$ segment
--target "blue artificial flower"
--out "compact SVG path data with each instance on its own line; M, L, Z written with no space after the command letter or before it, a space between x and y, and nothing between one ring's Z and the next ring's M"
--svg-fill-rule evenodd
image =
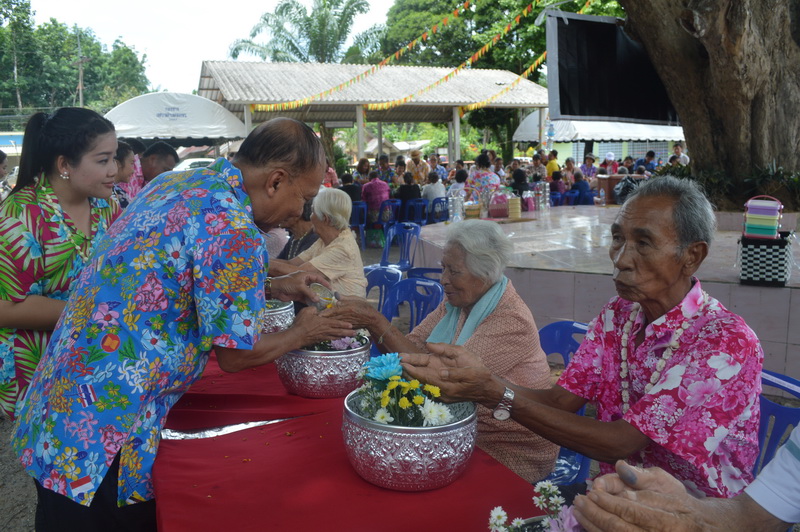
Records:
M400 364L400 358L398 353L389 353L373 358L363 365L366 371L365 376L377 380L388 380L393 376L398 376L402 375L402 368Z

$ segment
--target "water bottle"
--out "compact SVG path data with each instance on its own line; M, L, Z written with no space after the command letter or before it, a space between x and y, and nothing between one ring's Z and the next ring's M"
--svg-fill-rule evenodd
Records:
M605 191L602 187L599 192L599 205L601 206L605 206L606 204L606 195Z

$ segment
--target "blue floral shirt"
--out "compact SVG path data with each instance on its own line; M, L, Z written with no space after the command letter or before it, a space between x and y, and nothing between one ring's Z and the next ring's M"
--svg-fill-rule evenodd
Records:
M153 498L151 473L159 441L160 430L170 408L201 374L213 345L250 350L259 337L265 304L264 284L269 263L263 237L254 223L249 198L244 190L240 172L224 159L219 159L212 167L161 175L138 195L98 243L94 254L84 269L24 398L18 404L13 446L28 472L45 487L88 506L115 456L120 453L119 502L128 504Z

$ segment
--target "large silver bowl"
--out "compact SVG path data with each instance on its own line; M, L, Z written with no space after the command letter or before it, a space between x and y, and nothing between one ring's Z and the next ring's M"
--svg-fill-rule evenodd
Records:
M344 397L362 383L359 374L362 366L370 358L370 342L358 348L349 350L324 352L320 351L296 350L284 354L275 361L281 382L290 393L310 398L323 398Z
M277 300L268 300L265 312L265 320L262 332L266 334L282 331L288 329L293 324L294 316L294 306L293 302L284 302Z
M435 489L448 485L463 473L473 452L477 433L476 410L474 403L457 403L449 405L455 420L450 424L433 427L405 427L382 424L359 415L359 400L354 391L345 399L342 431L349 460L359 475L369 482L381 487L402 491L421 491Z

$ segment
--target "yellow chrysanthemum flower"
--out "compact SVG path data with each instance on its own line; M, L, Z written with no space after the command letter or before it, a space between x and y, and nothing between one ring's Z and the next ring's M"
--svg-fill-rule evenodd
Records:
M423 389L428 392L434 397L436 398L440 397L441 393L439 387L433 385L427 384L426 384Z
M418 389L420 386L420 382L416 379L412 379L409 384L412 389Z
M390 379L388 380L393 381L399 381L401 378L402 377L398 375L394 375L388 378Z
M398 406L403 409L406 409L410 407L412 403L405 397L403 397L398 401Z
M382 396L381 399L380 403L382 408L386 408L388 405L390 401L390 399L388 395L384 396Z
M387 386L387 390L393 390L399 386L399 381L390 381Z
M424 404L425 399L424 396L420 395L415 395L413 399L413 403L416 405L420 405Z

